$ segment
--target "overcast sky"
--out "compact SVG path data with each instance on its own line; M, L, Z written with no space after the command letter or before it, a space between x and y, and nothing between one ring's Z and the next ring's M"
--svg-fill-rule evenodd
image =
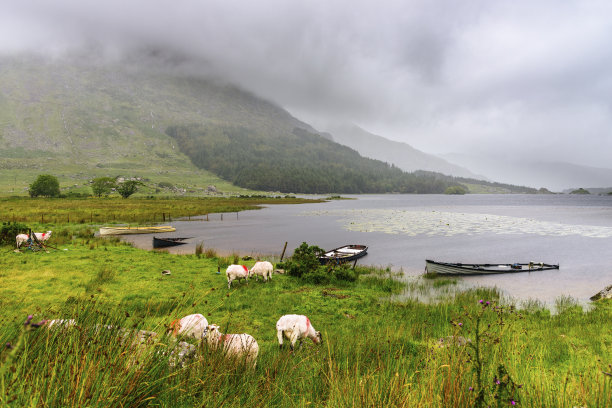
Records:
M465 1L407 0L403 1L267 0L250 1L160 0L3 0L0 9L0 52L5 54L26 51L41 52L59 56L93 46L106 57L115 59L147 49L173 59L179 59L194 72L215 73L281 105L299 118L324 131L326 121L351 121L372 132L432 153L466 152L495 153L503 156L544 158L602 167L612 167L612 1Z

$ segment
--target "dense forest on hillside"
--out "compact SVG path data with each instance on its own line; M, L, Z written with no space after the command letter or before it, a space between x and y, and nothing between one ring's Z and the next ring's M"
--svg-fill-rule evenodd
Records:
M271 191L309 193L384 193L388 192L411 193L443 193L447 187L459 184L451 179L438 177L434 173L426 174L407 173L396 167L380 161L361 157L356 151L299 128L294 128L293 133L276 137L264 136L243 127L228 125L177 125L167 127L166 133L177 141L179 148L199 167L210 171L239 186L252 189Z

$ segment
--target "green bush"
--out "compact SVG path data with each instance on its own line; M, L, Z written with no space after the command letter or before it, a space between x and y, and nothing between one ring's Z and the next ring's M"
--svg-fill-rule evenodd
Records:
M15 238L18 234L22 233L26 233L30 230L25 224L19 223L3 222L0 231L0 244L15 244Z
M332 269L333 275L336 280L340 281L353 282L357 281L359 275L356 270L352 269L349 265L345 264L344 265L340 265Z
M317 246L309 246L305 241L295 250L291 259L285 262L285 267L286 273L290 275L290 276L301 277L306 274L316 272L321 265L318 259L319 254L325 252Z

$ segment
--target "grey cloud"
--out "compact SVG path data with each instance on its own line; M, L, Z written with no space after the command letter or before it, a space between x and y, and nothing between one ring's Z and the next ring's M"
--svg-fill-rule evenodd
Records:
M204 75L217 74L277 103L316 126L329 121L352 121L371 131L434 153L475 151L539 157L544 150L559 160L609 167L607 153L612 150L611 115L612 88L611 5L604 1L583 2L449 1L298 1L264 0L256 2L238 1L161 0L157 1L9 0L0 17L0 53L25 51L74 56L94 49L98 56L112 60L144 58L166 67L179 68Z

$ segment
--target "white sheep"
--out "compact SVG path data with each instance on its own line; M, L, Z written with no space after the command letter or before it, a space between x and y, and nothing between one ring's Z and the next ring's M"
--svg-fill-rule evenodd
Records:
M182 335L193 338L199 341L204 338L208 324L207 319L201 314L192 314L179 319L175 320L169 325L168 334L172 334L173 336Z
M38 242L43 243L45 242L51 237L52 231L48 231L44 233L34 233L35 237ZM25 242L26 244L29 239L29 235L27 234L18 234L16 237L16 244L18 250Z
M290 340L290 346L293 351L295 344L299 339L301 347L302 340L307 337L311 339L316 344L320 344L322 341L322 336L320 332L315 330L307 316L291 314L293 315L284 315L276 322L277 335L280 347L282 348L283 344L283 339L286 338Z
M259 261L249 270L249 276L255 275L257 281L259 275L263 276L263 280L267 282L267 280L272 278L272 274L274 269L272 263L265 261Z
M258 342L250 335L245 333L241 334L224 334L219 331L219 325L208 325L207 329L206 340L209 347L215 350L222 350L225 355L229 357L243 358L246 363L252 363L253 369L256 365L256 361L259 350Z
M18 250L20 248L22 244L26 243L28 241L29 237L27 234L20 234L16 235L16 246Z
M237 265L233 264L229 265L226 271L226 274L228 282L228 289L231 288L232 281L237 280L244 279L248 284L249 270L246 266L242 265Z

